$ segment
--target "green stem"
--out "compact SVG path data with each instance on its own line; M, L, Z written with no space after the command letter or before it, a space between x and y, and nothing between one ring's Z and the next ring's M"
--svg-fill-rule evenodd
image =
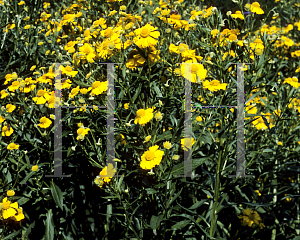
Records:
M215 185L214 198L214 200L212 212L212 216L210 232L210 236L213 237L215 230L214 232L217 217L217 213L218 201L219 196L220 180L220 168L222 155L222 151L219 152L219 153L217 169ZM220 149L223 144L223 140L220 140Z

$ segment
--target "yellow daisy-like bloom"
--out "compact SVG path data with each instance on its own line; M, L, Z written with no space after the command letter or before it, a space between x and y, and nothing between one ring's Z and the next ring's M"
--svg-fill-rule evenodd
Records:
M259 196L261 196L261 192L260 194L259 190L254 190L255 193Z
M217 37L216 36L219 32L219 30L218 29L214 29L212 31L211 29L211 34L213 37Z
M18 206L18 203L16 202L11 204L11 202L7 200L7 197L5 197L2 202L1 206L3 207L2 209L2 213L3 219L7 219L11 217L16 216L14 215L18 212L14 209L16 208L17 210Z
M151 169L157 165L159 165L161 161L164 154L164 152L160 150L158 150L159 146L157 145L150 147L148 151L147 151L141 156L141 160L140 167L143 169Z
M38 169L38 165L34 165L34 167L33 165L31 170L33 171L37 171Z
M173 160L177 160L181 157L179 155L175 155L172 157Z
M225 90L227 85L229 84L226 83L220 84L220 81L216 80L213 80L210 82L206 80L203 84L203 88L206 89L208 89L210 91L217 91L222 89Z
M249 209L245 209L243 212L243 216L237 216L241 219L242 223L243 226L247 226L252 227L253 223L257 226L260 226L261 230L264 226L265 228L264 224L261 223L262 220L257 212L257 211Z
M143 27L136 30L135 29L135 34L138 36L133 39L133 40L138 47L143 48L144 48L156 45L158 41L157 39L160 35L160 31L156 31L157 27L155 28L149 24L145 24L147 25Z
M124 107L126 110L129 109L129 103L125 103L124 106Z
M25 3L25 1L22 1L17 4L19 5L24 5Z
M38 124L39 127L44 128L48 128L52 123L52 121L46 117L42 117L40 120L40 124Z
M162 116L161 112L157 112L155 115L155 119L158 121L162 120L163 116Z
M163 145L165 149L169 149L173 146L172 145L169 141L166 141L166 143L165 141Z
M283 146L283 143L280 141L279 140L277 144Z
M251 4L251 10L250 8L251 12L253 12L260 15L260 14L264 14L264 11L260 8L260 4L257 2L255 2Z
M144 143L149 141L151 138L151 136L149 134L145 139Z
M1 93L1 99L6 98L8 96L8 92L7 92L4 90L3 89L0 93Z
M16 107L17 106L15 106L11 104L7 104L6 107L6 111L10 113L14 111Z
M299 84L298 79L297 77L293 77L291 78L286 78L283 83L287 83L293 87L295 87L297 89L299 86L300 88L300 82Z
M2 128L2 136L10 136L14 131L12 127L8 127L7 125L3 127Z
M14 143L10 143L7 147L8 150L12 150L20 148L18 147L20 146Z
M232 17L236 19L237 18L241 18L239 19L244 20L244 15L240 12L242 11L236 11L235 14L231 14Z
M108 81L102 82L98 81L94 81L96 82L93 82L92 86L92 90L91 91L93 95L99 95L106 91L107 91Z
M7 196L14 196L15 195L15 191L13 190L8 190L7 192Z
M97 186L101 188L102 187L104 183L109 183L114 175L114 174L116 171L112 163L109 163L107 167L106 165L99 174L100 175L95 178L94 182Z
M134 121L135 124L145 125L147 123L153 118L153 111L155 107L151 107L153 108L149 108L145 110L143 109L139 109L136 113L137 115Z
M25 217L23 213L21 206L20 208L17 208L17 215L13 216L13 218L17 221L21 221L19 220L25 219Z
M5 120L5 118L0 115L0 123L3 123Z
M77 137L76 139L79 140L83 140L85 135L89 133L87 132L91 129L87 128L84 128L80 127L77 131L78 136Z
M197 116L196 118L196 122L197 120L199 122L203 120L201 116Z
M188 80L194 83L199 83L199 81L197 77L199 77L200 81L204 80L207 74L207 70L205 69L204 68L202 64L195 63L194 64L192 60L189 60L181 64L181 71L183 76Z
M194 146L195 141L196 142L194 138L183 138L185 139L181 139L181 143L182 147L184 150L184 151L188 151L189 148L190 150L193 144Z

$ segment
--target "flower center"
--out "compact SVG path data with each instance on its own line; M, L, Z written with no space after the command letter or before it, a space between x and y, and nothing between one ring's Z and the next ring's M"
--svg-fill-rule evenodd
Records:
M180 53L184 52L185 51L185 47L183 46L179 46L179 48L178 49Z
M3 209L8 209L10 206L10 202L8 201L9 202L4 202L3 205Z
M176 75L180 75L181 73L180 69L175 69L174 72Z
M137 117L141 117L145 116L145 110L143 109L141 109L137 111Z
M155 155L153 152L149 151L150 152L147 152L145 157L147 161L150 161L154 159Z
M104 32L104 37L110 37L112 33L112 30L108 28L108 30L107 28Z
M211 82L212 87L213 86L218 86L219 84L219 82L214 80Z
M113 50L115 47L115 43L113 42L109 42L108 44L108 48L111 50Z
M142 27L141 34L140 35L144 38L148 37L150 34L150 33L149 29L148 29L144 27L143 29Z
M196 65L192 65L191 69L192 73L192 74L196 74L196 73L198 69Z

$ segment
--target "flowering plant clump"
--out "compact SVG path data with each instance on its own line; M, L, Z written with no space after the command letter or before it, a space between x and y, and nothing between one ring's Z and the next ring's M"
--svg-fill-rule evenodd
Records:
M213 1L128 0L28 1L0 0L0 52L0 173L0 239L192 239L250 239L276 239L286 235L288 240L298 235L299 216L300 102L300 21L298 1L260 1L248 2L237 0Z

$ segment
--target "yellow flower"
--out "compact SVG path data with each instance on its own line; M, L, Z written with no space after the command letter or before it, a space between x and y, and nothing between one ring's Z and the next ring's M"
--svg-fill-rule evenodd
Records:
M19 5L24 5L25 3L25 1L22 1L17 4Z
M10 136L14 131L12 127L8 127L7 125L3 127L2 128L2 136Z
M292 86L296 88L297 89L300 85L299 81L298 83L298 78L296 77L292 77L294 78L286 78L283 83L287 83Z
M6 107L7 110L6 111L10 113L14 111L16 107L17 106L15 106L11 104L7 104Z
M279 140L277 144L283 146L283 143L280 141Z
M29 29L31 26L32 25L27 25L23 28L25 29Z
M291 198L287 198L285 199L287 202L291 201ZM287 196L287 194L283 195L286 196Z
M33 65L30 69L30 71L33 71L36 67L36 65Z
M248 2L247 4L245 4L244 8L247 12L248 11L250 10L251 6Z
M166 141L166 143L165 141L163 145L165 149L169 149L173 146L172 145L169 141Z
M135 29L135 34L138 36L133 39L133 40L138 47L143 48L156 45L158 41L157 39L160 35L160 31L156 31L157 27L155 28L149 24L147 22L146 26L143 27L136 30Z
M18 149L19 147L19 145L14 143L10 143L7 147L8 150Z
M125 103L124 106L125 109L129 109L129 103Z
M177 160L181 157L179 155L175 155L172 157L173 160Z
M91 91L93 95L99 95L106 91L107 91L108 81L102 82L98 81L94 81L96 82L93 82L92 86L92 90Z
M7 192L7 196L14 196L15 195L15 191L13 190L8 190Z
M158 150L159 146L157 145L150 147L148 151L147 151L141 156L141 160L140 167L143 169L151 169L157 165L159 165L162 159L162 157L164 154L164 152L160 150Z
M202 122L202 117L201 116L197 116L196 119L196 121L200 122L201 120Z
M104 184L105 183L109 183L114 175L114 174L116 171L112 163L109 163L107 167L106 165L99 174L100 175L95 178L94 182L97 186L101 188Z
M91 130L89 128L85 128L81 127L77 130L77 133L78 135L76 139L79 140L83 140L85 135L89 133L87 132Z
M205 69L204 68L202 64L195 63L194 64L192 60L189 60L181 64L181 71L183 76L188 80L194 83L200 83L198 82L204 80L207 74L207 70ZM199 81L198 79L199 77Z
M149 141L151 138L151 136L149 134L145 139L144 143Z
M153 108L149 108L145 110L143 109L139 109L136 113L137 115L134 121L135 124L145 125L147 123L153 118L153 111L155 107L151 107Z
M25 218L25 217L23 213L21 206L20 208L17 208L17 215L13 216L13 218L17 221L19 221Z
M260 194L259 190L254 190L255 193L259 196L261 196L261 192Z
M15 209L19 208L18 207L18 203L16 202L11 204L11 202L7 200L7 197L5 197L2 202L1 205L3 207L2 209L2 213L3 219L7 219L11 217L16 216L14 215L18 212Z
M251 4L251 10L250 8L251 12L253 12L257 14L264 14L264 11L260 8L260 4L257 2L255 2Z
M161 112L157 112L155 115L155 119L158 121L162 120L163 116L162 116Z
M184 138L182 139L181 140L182 149L183 147L184 151L188 151L189 148L190 150L193 144L194 146L195 141L196 142L194 138Z
M203 88L206 89L208 89L210 91L217 91L222 89L225 90L227 85L229 84L226 83L220 84L220 81L216 80L213 80L210 82L206 80L203 84Z
M44 128L48 128L52 123L52 121L46 117L42 117L40 120L40 123L38 125L39 127Z
M249 209L247 209L243 211L243 216L237 216L241 219L242 223L243 226L247 226L252 227L253 223L257 226L260 226L262 228L265 226L260 222L262 221L257 211Z
M33 171L37 171L38 169L38 165L34 165L34 167L33 165L31 170Z
M236 11L235 14L231 14L232 17L236 19L237 18L241 18L239 19L244 20L244 15L240 12L242 11Z

